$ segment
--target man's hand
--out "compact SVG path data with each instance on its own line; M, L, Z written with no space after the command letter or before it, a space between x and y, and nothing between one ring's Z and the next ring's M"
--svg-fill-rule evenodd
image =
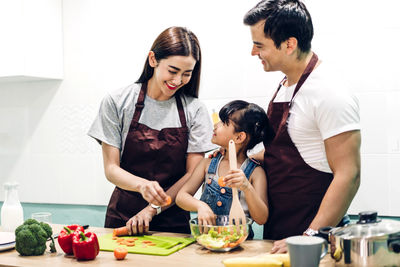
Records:
M273 254L278 253L287 253L286 239L281 239L283 240L278 240L273 243L273 246L270 252L271 253Z
M129 235L135 235L142 234L149 231L149 224L154 216L156 215L156 210L150 206L147 206L142 210L134 216L128 220L126 224L127 230L128 228Z
M211 158L215 158L218 154L219 153L224 156L226 152L226 149L225 149L221 147L220 146L219 150L216 150L207 157Z

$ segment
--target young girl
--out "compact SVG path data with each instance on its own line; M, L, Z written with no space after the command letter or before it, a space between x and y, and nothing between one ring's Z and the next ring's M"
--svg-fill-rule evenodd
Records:
M268 143L273 139L274 134L264 110L258 105L239 100L235 100L227 104L220 110L219 115L221 121L214 125L214 132L211 142L228 150L229 140L234 140L236 148L238 169L230 170L229 165L229 153L225 153L223 157L220 153L215 157L211 159L206 158L202 160L196 168L188 181L180 190L177 196L176 201L177 205L185 210L198 212L198 224L209 225L215 225L215 215L229 215L230 208L232 201L232 194L231 187L235 187L239 189L239 198L246 215L250 217L259 224L264 224L268 218L267 187L267 181L265 173L257 162L247 157L247 151L262 141ZM200 201L193 196L204 181L205 176L204 189ZM219 184L218 179L221 178L225 184L222 188Z

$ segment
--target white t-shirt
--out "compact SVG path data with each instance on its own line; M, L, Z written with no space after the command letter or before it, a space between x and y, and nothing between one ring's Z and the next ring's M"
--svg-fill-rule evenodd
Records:
M342 82L339 76L335 76L335 72L329 70L322 62L309 76L300 89L294 98L288 121L288 132L292 140L305 162L315 169L325 172L332 173L327 161L324 143L324 140L344 132L360 129L359 103L357 98L348 91L346 86ZM288 87L282 86L273 102L289 102L292 96L296 85Z

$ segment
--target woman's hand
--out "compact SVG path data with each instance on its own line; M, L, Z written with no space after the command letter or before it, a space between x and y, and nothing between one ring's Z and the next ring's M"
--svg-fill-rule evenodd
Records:
M149 231L149 224L154 216L156 215L156 210L150 206L147 206L142 210L134 216L127 221L126 226L130 235L136 235L145 233Z
M226 176L224 178L225 186L230 187L235 187L241 190L242 191L246 191L251 185L249 181L242 170L240 169L233 169L235 170L230 170Z
M143 185L140 186L140 191L139 191L144 199L148 202L155 205L160 206L164 206L168 199L168 196L159 184L158 182L154 181L145 181Z
M197 210L198 214L198 224L201 225L215 225L216 223L216 216L213 212L212 210L206 203L202 202L201 203Z

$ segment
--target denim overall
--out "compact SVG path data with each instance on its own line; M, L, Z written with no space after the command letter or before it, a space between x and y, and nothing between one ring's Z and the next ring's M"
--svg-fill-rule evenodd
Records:
M221 187L218 183L218 176L217 172L220 161L222 159L222 155L219 152L218 155L212 159L207 172L206 179L203 190L200 200L208 204L213 211L215 215L229 215L232 202L232 189L228 187ZM260 165L259 163L247 158L244 162L241 167L248 180L256 167ZM241 203L246 215L250 218L247 205L245 201L244 197L245 196L241 197L241 192L242 191L238 190L240 203ZM254 233L250 225L248 240L254 238Z

